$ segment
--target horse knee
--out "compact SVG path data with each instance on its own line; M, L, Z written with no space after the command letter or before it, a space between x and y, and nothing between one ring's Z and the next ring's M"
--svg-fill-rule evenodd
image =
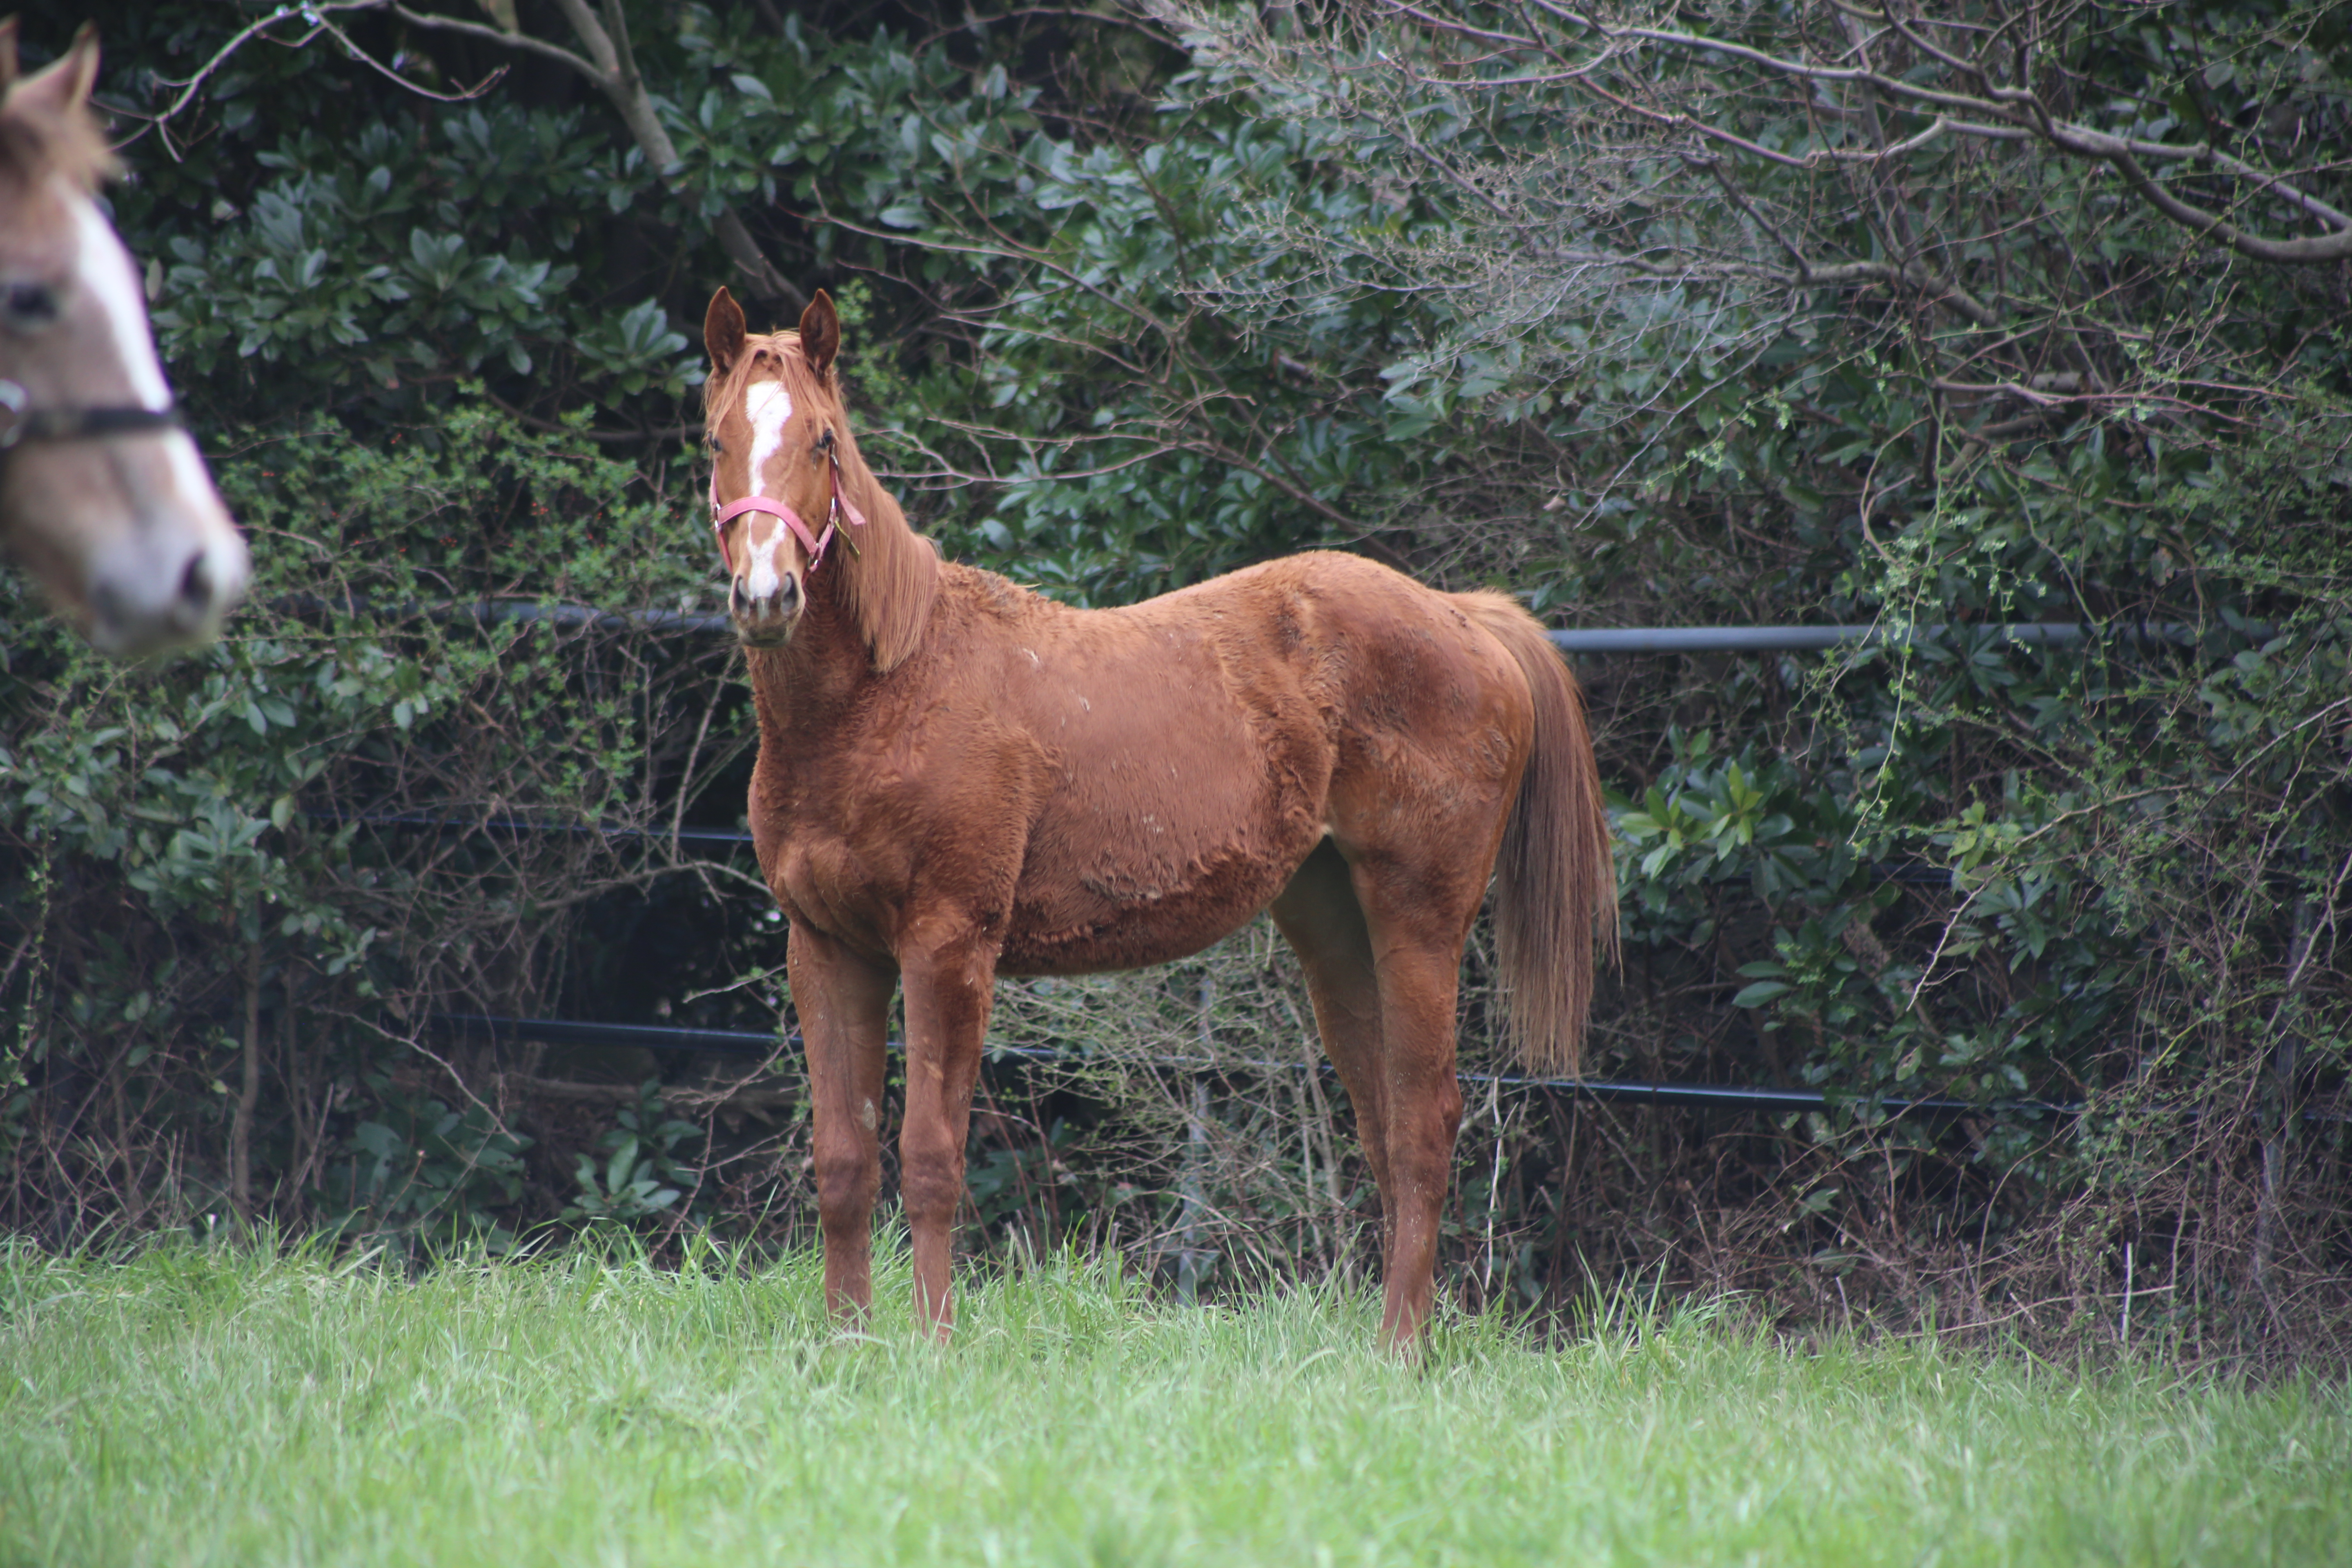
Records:
M908 1139L901 1146L901 1183L903 1205L910 1223L950 1220L964 1194L964 1161L962 1149L942 1142Z
M878 1185L878 1163L871 1152L855 1148L820 1151L815 1157L814 1168L821 1223L828 1232L852 1228L861 1229L869 1225Z

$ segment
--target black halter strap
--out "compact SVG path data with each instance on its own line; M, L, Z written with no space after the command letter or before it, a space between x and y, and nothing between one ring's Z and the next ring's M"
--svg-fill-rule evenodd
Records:
M132 405L29 409L29 395L20 384L0 378L0 463L22 446L37 442L67 442L104 439L121 436L158 433L184 427L176 404L159 410Z

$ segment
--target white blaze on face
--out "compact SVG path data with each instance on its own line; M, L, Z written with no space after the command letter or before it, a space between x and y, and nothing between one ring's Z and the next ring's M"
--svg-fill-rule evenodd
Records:
M89 195L59 179L77 228L77 272L79 284L100 305L121 366L141 407L157 411L169 407L172 400L153 342L136 268L130 255ZM190 435L174 430L162 437L174 487L184 503L217 509L219 502Z
M164 461L165 493L160 494L136 464L121 470L148 528L166 531L140 546L151 559L143 585L122 578L117 587L152 605L165 603L178 594L189 551L200 551L210 580L211 600L199 630L207 637L221 613L242 595L248 570L246 545L230 521L190 434L174 428L155 435ZM75 223L77 288L97 305L113 351L113 359L138 405L154 412L170 408L173 399L153 342L137 267L91 196L59 175L56 187Z
M750 384L745 394L745 414L754 430L749 462L749 494L766 496L764 469L782 447L783 427L793 415L793 402L780 381L767 380ZM782 584L775 557L787 531L779 519L766 519L766 536L752 543L751 536L758 527L756 520L746 529L748 568L745 576L745 593L755 604L776 597ZM764 515L756 512L750 515L754 521Z
M142 302L140 282L132 261L91 198L59 177L59 184L77 226L77 278L82 289L100 304L116 351L116 357L142 407L159 411L170 404L168 389L156 354Z

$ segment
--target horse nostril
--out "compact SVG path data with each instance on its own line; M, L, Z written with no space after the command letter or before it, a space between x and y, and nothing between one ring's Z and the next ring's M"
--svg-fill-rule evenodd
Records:
M803 597L799 581L789 575L781 575L775 586L763 596L740 578L729 581L728 609L730 616L740 620L757 621L793 617Z
M199 550L189 561L181 578L178 595L181 605L200 617L210 610L216 592L213 571L206 553Z

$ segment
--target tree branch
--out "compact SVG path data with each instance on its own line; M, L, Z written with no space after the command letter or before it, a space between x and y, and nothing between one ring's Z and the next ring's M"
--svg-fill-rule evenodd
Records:
M615 0L604 0L601 20L583 0L556 0L588 57L519 32L512 34L462 19L416 12L394 0L391 8L404 20L419 27L453 32L558 60L584 77L606 98L665 185L674 188L682 162L636 68L623 14ZM712 219L713 231L751 292L761 300L784 302L794 310L805 309L808 296L782 274L766 257L730 204Z
M1788 271L1751 262L1693 260L1674 265L1612 252L1569 249L1551 253L1557 259L1574 265L1621 268L1660 280L1746 279L1790 289L1834 288L1857 283L1899 284L1928 295L1977 325L1991 329L2001 327L2005 318L1953 281L1918 261L1904 265L1876 261L1858 261L1824 265L1792 257L1795 265Z
M1824 149L1799 156L1764 147L1687 114L1673 114L1633 103L1586 80L1581 85L1614 104L1655 122L1674 124L1788 167L1811 167L1823 162L1875 161L1924 145L1942 130L1975 137L2005 140L2030 139L2074 156L2103 161L2114 166L2144 201L2170 220L2229 245L2250 258L2278 265L2327 263L2352 258L2352 216L2275 174L2207 143L2179 144L2118 137L2055 115L2030 87L2000 88L1982 67L1928 40L1914 26L1843 4L1836 7L1849 17L1889 27L1928 56L1979 85L1979 92L1952 92L1874 68L1855 42L1856 66L1834 66L1783 57L1727 40L1664 28L1611 25L1553 0L1532 0L1537 8L1613 44L1633 39L1739 59L1796 80L1860 85L1912 105L1984 117L1962 121L1944 112L1927 132L1864 154ZM2150 175L2139 159L2199 163L2253 185L2333 229L2324 236L2280 239L2255 235L2174 195Z
M2222 241L2251 258L2274 264L2324 263L2352 258L2352 228L2341 228L2326 235L2278 241L2252 235L2224 219L2178 198L2158 183L2129 152L2116 152L2107 159L2151 205L2179 224Z
M386 0L318 0L304 5L280 5L276 10L236 32L188 79L156 78L161 85L183 89L169 106L145 118L146 127L116 147L117 152L133 143L149 130L157 131L172 158L179 162L180 153L171 142L167 123L189 106L205 81L240 47L278 22L295 16L311 24L310 31L297 40L269 39L289 48L301 48L322 32L332 35L352 55L407 90L438 101L461 101L481 95L503 74L503 67L474 86L453 94L438 93L406 79L362 50L341 27L326 18L334 13L381 9Z
M602 89L605 84L595 65L569 50L520 33L509 34L493 27L459 19L415 12L394 0L390 8L401 19L420 28L457 33L554 59L579 72Z

